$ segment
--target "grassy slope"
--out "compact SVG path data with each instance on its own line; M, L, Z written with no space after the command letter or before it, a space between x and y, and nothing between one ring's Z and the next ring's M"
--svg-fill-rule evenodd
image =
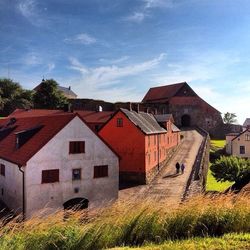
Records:
M215 178L213 177L210 168L208 172L207 181L206 190L209 191L223 191L225 190L233 184L232 182L217 182ZM211 150L215 150L214 151L224 148L225 144L225 140L211 140Z
M85 250L95 250L106 249L118 246L139 246L146 243L172 245L185 244L191 247L179 248L180 249L191 249L192 244L197 242L197 246L205 244L216 245L211 238L204 241L195 237L216 237L231 233L250 233L250 197L242 196L223 195L218 197L197 197L175 208L166 202L160 203L156 203L152 200L121 202L116 203L112 206L100 210L84 213L78 213L68 214L67 219L63 219L63 211L54 214L46 218L40 217L35 217L23 223L13 222L8 224L0 229L0 250L24 249L37 250L51 250L55 249L66 250L70 249ZM233 242L229 244L235 244L239 247L240 242ZM244 249L242 246L236 249Z
M250 234L228 234L220 238L209 237L205 238L195 238L186 240L178 241L166 241L165 243L158 245L153 244L138 248L131 248L127 247L121 248L113 248L112 250L148 250L187 250L185 249L194 250L202 250L206 249L213 250L223 249L227 250L244 249L250 249Z

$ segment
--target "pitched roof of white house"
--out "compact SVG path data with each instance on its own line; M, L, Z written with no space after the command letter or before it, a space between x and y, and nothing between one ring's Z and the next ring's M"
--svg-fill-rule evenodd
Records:
M158 123L152 114L147 113L143 112L130 111L126 109L121 108L120 111L124 113L129 120L133 123L144 133L148 135L151 134L166 133L167 131L158 124Z
M250 118L246 118L245 122L243 123L243 127L245 127L250 126Z
M233 141L239 137L243 134L247 132L250 132L250 129L247 129L245 130L237 135L237 136L232 139L232 141Z
M0 158L16 164L18 165L25 166L28 160L30 159L44 146L62 129L72 120L76 117L78 117L87 125L83 119L77 114L71 113L66 113L66 114L43 116L28 117L16 118L12 117L8 119L0 120ZM93 136L98 136L103 143L105 144L117 155L111 147L96 134Z

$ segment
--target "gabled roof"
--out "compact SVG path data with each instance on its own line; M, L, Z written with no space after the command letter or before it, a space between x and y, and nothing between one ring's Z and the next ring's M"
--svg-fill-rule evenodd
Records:
M172 131L175 132L180 132L181 131L176 125L172 123Z
M243 123L243 127L245 127L250 126L250 118L246 118L245 122Z
M63 92L66 96L72 96L76 98L77 96L71 89L70 87L66 87L60 86L58 84L58 89Z
M126 109L122 109L121 107L120 111L125 114L128 119L133 123L145 134L149 135L151 134L166 133L167 131L160 126L152 114L141 112L130 111Z
M77 115L75 114L66 114L68 115L49 116L31 117L21 118L17 118L15 123L13 124L15 127L13 131L10 134L0 141L0 158L4 159L13 163L20 165L25 165L30 158L35 154L51 139ZM19 148L16 147L16 134L22 131L24 131L40 126L40 130L29 138L30 139ZM6 125L6 118L4 121L0 120L0 125Z
M159 122L166 122L170 120L173 122L174 122L173 115L171 114L160 114L158 115L154 115L154 116L158 123Z
M38 109L28 109L30 110L22 109L16 109L14 112L9 115L9 117L17 117L15 118L22 117L32 117L39 116L58 115L64 115L69 113L62 110L58 110ZM108 121L108 119L115 113L112 111L104 111L100 112L92 111L87 111L77 110L72 113L77 113L81 117L88 123L104 123Z
M182 82L180 83L176 83L174 84L150 88L146 95L144 97L142 101L143 102L157 101L162 102L160 101L168 99L174 96L183 86L187 84L186 82Z
M58 85L57 88L59 90L62 92L63 92L64 95L69 96L74 96L72 97L77 98L77 96L71 89L71 87L65 87ZM40 85L46 80L43 79L41 83L36 86L33 90L37 91L38 90L40 89Z
M233 141L239 137L243 134L247 132L250 132L250 129L247 129L237 135L236 137L231 140Z

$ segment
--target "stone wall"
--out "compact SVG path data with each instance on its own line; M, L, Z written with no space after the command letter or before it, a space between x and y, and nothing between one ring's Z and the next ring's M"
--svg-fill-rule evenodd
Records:
M210 139L209 135L206 131L201 128L197 128L197 131L203 136L203 140L198 152L194 165L193 165L191 173L187 183L183 198L184 199L186 199L198 194L202 194L205 190L206 186L207 176L209 165L209 159L210 143Z

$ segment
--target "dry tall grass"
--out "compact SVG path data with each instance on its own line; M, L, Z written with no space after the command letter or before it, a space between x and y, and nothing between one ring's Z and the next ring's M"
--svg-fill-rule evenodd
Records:
M21 223L13 221L0 229L0 249L82 249L86 250L91 249L102 249L117 246L133 246L151 242L155 243L159 243L169 239L173 240L199 236L218 236L228 233L250 233L250 206L249 196L238 196L228 195L217 197L198 197L175 208L171 208L167 202L159 202L152 200L146 200L142 203L137 201L123 202L118 202L106 208L87 212L70 212L66 214L61 210L56 213L46 217L38 216Z

